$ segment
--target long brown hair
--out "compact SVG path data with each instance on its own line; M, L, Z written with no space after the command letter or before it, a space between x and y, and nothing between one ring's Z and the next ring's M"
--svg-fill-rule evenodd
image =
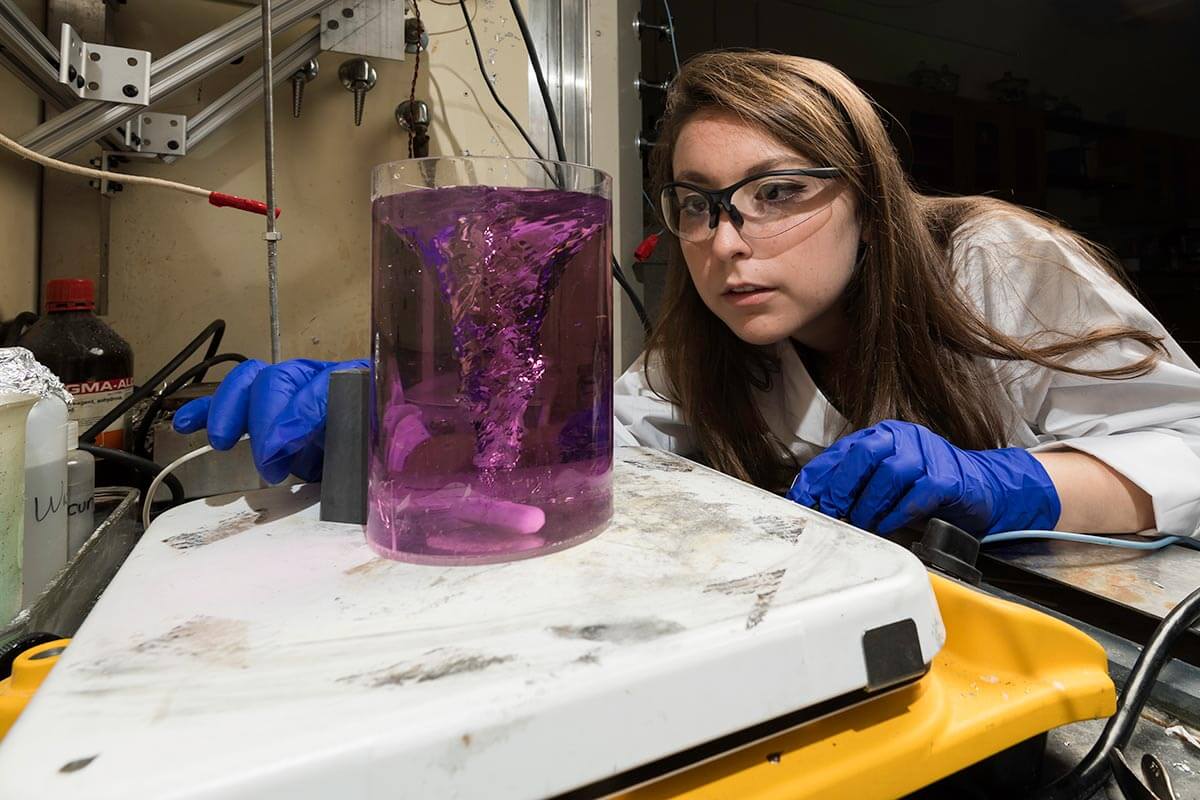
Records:
M856 196L860 223L869 243L843 300L854 335L844 361L854 367L837 373L835 397L852 430L890 417L920 423L964 448L983 449L1005 445L1006 425L997 403L998 382L979 359L1026 362L1066 372L1112 379L1141 375L1152 369L1163 349L1161 338L1135 328L1104 328L1083 335L1058 333L1049 344L1039 337L1020 342L991 327L956 290L952 268L954 233L962 226L992 211L1017 214L1061 235L1070 244L1115 273L1117 267L1102 249L1053 222L1014 205L986 197L929 197L913 190L873 102L841 72L824 62L765 51L713 51L690 59L671 84L652 162L655 189L672 180L673 145L684 123L698 111L724 111L775 138L818 165L839 167ZM778 368L773 348L745 344L704 304L690 278L677 238L669 236L668 278L663 311L648 341L647 356L661 362L667 386L652 388L679 405L705 459L717 469L773 490L784 488L796 469L795 461L768 428L754 401L754 389L768 389ZM1137 362L1104 370L1075 369L1064 359L1085 349L1128 338L1150 348Z

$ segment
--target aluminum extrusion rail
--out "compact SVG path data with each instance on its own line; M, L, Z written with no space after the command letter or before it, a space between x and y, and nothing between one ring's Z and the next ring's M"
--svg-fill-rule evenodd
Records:
M151 103L161 100L217 67L248 52L261 42L260 33L254 26L261 25L261 8L250 10L157 61L152 63L150 97ZM110 104L88 101L58 115L22 137L21 144L49 156L61 156L97 138L134 116L145 111L147 107L124 104ZM313 16L335 0L279 0L278 7L273 9L272 34L277 35L303 20Z
M45 100L60 108L69 108L78 102L78 97L66 86L59 82L59 53L46 36L9 0L0 0L0 56L12 72L20 78Z
M210 135L227 122L255 104L263 95L263 85L261 71L252 73L188 120L187 139L189 149ZM310 59L320 54L320 37L318 29L314 29L309 35L303 36L272 59L275 83L281 83Z

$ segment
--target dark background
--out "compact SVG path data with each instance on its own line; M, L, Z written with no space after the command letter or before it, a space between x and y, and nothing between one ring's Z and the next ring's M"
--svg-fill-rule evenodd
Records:
M717 47L758 47L826 60L846 72L894 117L888 130L918 188L929 193L988 194L1046 212L1112 250L1121 261L1137 293L1195 359L1200 357L1200 197L1200 6L1193 0L788 0L676 0L672 4L679 58ZM642 32L642 77L657 84L674 73L670 41L653 31ZM643 137L653 140L662 107L662 91L643 90ZM641 18L660 25L666 20L661 0L643 0ZM662 266L652 262L638 269L650 288ZM647 208L647 229L657 228Z

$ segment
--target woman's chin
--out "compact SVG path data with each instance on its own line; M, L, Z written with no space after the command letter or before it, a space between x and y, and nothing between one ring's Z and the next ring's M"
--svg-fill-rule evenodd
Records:
M726 323L735 335L744 342L757 346L766 346L775 344L787 338L791 329L781 321L767 318L756 318L749 320L743 320L733 324Z

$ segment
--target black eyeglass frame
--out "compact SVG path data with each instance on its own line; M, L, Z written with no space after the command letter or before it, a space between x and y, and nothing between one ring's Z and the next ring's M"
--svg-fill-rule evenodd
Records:
M709 216L709 230L715 230L719 223L720 210L724 210L735 227L739 229L744 225L744 217L732 203L732 197L740 188L754 181L770 177L812 177L822 179L833 179L842 177L842 169L835 167L819 167L815 168L799 168L769 171L748 176L725 188L716 190L709 190L688 182L671 182L664 185L660 193L660 206L666 206L666 193L676 187L682 187L695 192L708 200ZM661 207L665 224L669 215L666 207ZM666 227L671 230L669 222Z

